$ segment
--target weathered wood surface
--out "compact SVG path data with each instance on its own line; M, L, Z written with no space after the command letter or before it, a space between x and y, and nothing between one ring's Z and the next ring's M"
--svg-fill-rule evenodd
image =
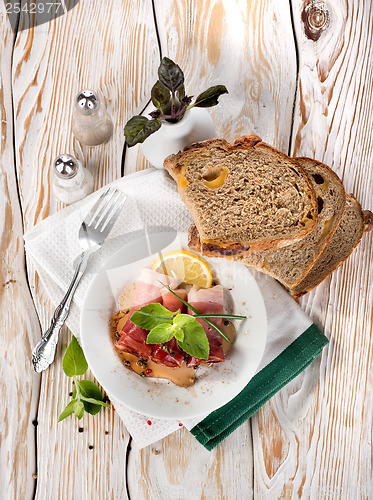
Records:
M32 347L40 334L39 324L28 288L24 260L22 221L17 191L14 161L12 96L11 91L11 71L14 37L9 24L5 22L5 5L0 2L0 36L3 45L0 54L0 208L0 314L2 326L0 336L1 355L0 366L0 403L2 410L2 417L0 427L0 471L1 491L0 495L4 498L32 498L35 481L33 477L36 471L35 429L32 423L37 414L38 394L38 377L33 376L33 371L29 361Z
M251 2L216 0L171 2L160 0L151 1L133 2L126 0L95 2L83 0L65 16L30 30L19 31L15 41L4 15L0 19L0 33L5 44L0 55L1 156L0 161L0 224L1 274L0 309L5 327L0 344L8 349L1 363L2 399L7 415L1 429L0 457L2 465L0 473L10 498L33 498L35 483L32 474L38 472L36 498L127 498L127 487L131 498L171 499L228 498L368 498L373 495L371 442L372 388L372 235L367 235L352 257L334 275L299 302L332 340L320 359L270 401L261 411L209 454L185 429L141 451L133 444L126 464L128 433L114 413L105 410L95 417L84 417L82 434L73 418L57 426L57 417L72 389L61 368L62 351L71 335L65 329L54 366L42 375L39 398L39 377L33 375L29 361L31 348L41 331L30 297L24 269L21 213L25 231L61 207L50 191L49 168L55 156L65 150L86 161L98 187L121 176L123 125L128 117L146 107L161 53L175 59L185 71L188 92L196 95L211 84L224 83L230 92L212 112L218 134L230 140L252 131L280 149L296 155L309 155L330 165L343 179L345 186L357 196L364 208L373 209L372 136L372 7L369 1L310 2L258 0ZM71 104L74 94L84 86L102 90L115 125L114 137L108 144L95 148L81 147L71 134ZM53 310L31 262L27 262L28 281L42 329L46 329ZM124 174L148 167L137 147L125 152ZM32 423L37 411L38 421L36 440ZM33 22L23 13L19 26ZM157 43L155 18L161 45Z
M292 112L296 87L296 55L289 7L286 1L228 2L215 1L195 2L181 1L170 10L168 0L155 0L155 12L160 37L161 53L176 61L185 72L186 92L195 96L213 84L226 84L230 95L220 97L220 104L211 110L218 136L232 141L239 136L249 132L257 133L266 141L285 151L289 148L292 123ZM254 490L253 475L251 471L252 453L251 424L247 422L209 454L189 433L184 431L178 435L172 435L151 447L138 451L134 446L129 456L129 490L131 498L149 498L153 499L190 498L251 498ZM154 449L161 450L160 454L154 454ZM274 23L278 30L273 29Z
M13 86L16 164L25 231L63 206L52 194L50 180L50 165L60 152L70 152L83 160L94 176L96 188L120 177L124 139L123 125L133 111L144 107L150 88L147 78L154 79L159 58L150 0L142 3L140 7L129 1L93 2L82 0L73 10L49 23L18 33L13 56ZM104 410L95 418L85 416L80 425L85 431L78 433L78 421L70 419L57 426L58 415L68 401L71 383L62 372L62 351L71 335L64 329L55 362L50 369L42 374L38 412L37 443L37 481L36 498L90 499L95 498L126 498L126 452L129 436L123 424L113 411ZM82 88L99 89L105 97L107 106L114 123L114 134L109 143L96 148L81 147L71 133L71 107L75 94ZM30 260L28 264L29 281L43 331L48 326L53 310ZM20 26L29 25L31 21L24 13L20 20ZM30 363L30 352L23 356L23 363ZM22 343L23 333L22 328L18 333L18 343ZM26 473L24 462L20 460L17 466ZM22 498L32 498L32 493Z
M372 430L372 379L369 375L372 357L372 235L365 235L361 244L350 259L328 279L299 302L303 308L330 338L330 346L324 350L321 358L271 400L252 420L255 455L254 466L255 494L260 498L370 498L373 493L371 442ZM346 190L355 194L365 208L373 209L372 136L366 132L372 129L371 113L366 111L372 107L372 7L370 2L347 2L329 3L292 1L299 58L299 72L291 154L295 156L309 156L329 164L343 180Z
M294 386L292 399L304 408L303 416L295 426L293 421L283 426L291 443L304 442L305 435L310 437L306 447L292 446L297 455L298 467L291 476L291 486L295 491L301 486L305 495L309 494L339 498L372 498L373 484L371 442L372 437L373 383L371 373L373 346L372 340L373 322L372 310L373 306L372 286L373 280L373 234L367 234L349 259L329 278L301 301L302 306L316 322L322 325L331 340L329 348L324 351L320 367L318 388L314 384L304 391L305 379L301 387ZM293 1L294 15L299 19L303 16L305 24L295 23L300 62L299 83L295 113L293 141L293 154L311 156L330 165L342 179L347 192L352 192L365 209L373 210L373 138L371 132L373 128L372 108L373 62L372 48L373 24L372 2L351 0L307 5L306 10L301 2ZM303 392L308 393L308 412L304 406Z

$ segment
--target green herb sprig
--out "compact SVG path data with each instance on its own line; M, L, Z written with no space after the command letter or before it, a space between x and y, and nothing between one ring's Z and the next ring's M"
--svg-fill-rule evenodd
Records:
M215 318L234 319L245 320L246 316L231 315L223 314L212 314L210 315L202 314L188 302L183 299L171 289L162 283L160 283L196 314L193 315L181 314L180 310L173 312L158 303L149 304L135 311L131 317L131 321L138 326L149 331L146 342L149 344L159 344L168 342L174 337L182 350L188 354L197 358L207 360L209 356L209 343L205 332L202 326L196 319L202 318L220 334L228 342L231 340L212 322L207 318Z
M74 335L64 355L63 362L63 369L66 375L73 378L74 382L72 399L58 417L58 423L74 413L80 421L85 412L94 415L98 413L103 405L108 408L111 406L104 402L100 389L96 384L88 380L78 380L77 376L84 375L88 368L88 364L86 360L82 349Z
M137 115L131 118L125 126L124 130L127 146L131 147L138 143L142 143L147 138L162 126L162 121L166 121L172 123L177 123L182 119L186 111L194 107L211 107L218 104L218 98L223 94L229 93L224 85L216 85L199 94L192 105L192 97L185 95L184 78L184 74L180 67L169 58L164 57L158 69L158 80L153 87L151 91L151 100L156 110L150 113L151 119L141 115Z

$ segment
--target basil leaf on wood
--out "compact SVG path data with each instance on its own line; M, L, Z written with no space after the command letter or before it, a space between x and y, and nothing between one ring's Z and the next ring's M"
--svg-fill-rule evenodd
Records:
M84 353L76 338L73 336L64 356L63 361L63 368L66 375L73 378L74 382L72 394L73 399L69 402L58 418L58 422L63 420L74 413L75 413L78 419L82 418L85 411L93 415L97 414L103 405L109 408L111 406L103 402L103 397L99 388L94 382L87 380L77 380L77 375L83 375L89 367L85 358Z
M151 91L151 99L154 106L161 109L166 107L168 104L170 100L170 91L158 80L153 87Z
M124 133L128 147L131 147L139 143L143 143L145 139L158 130L161 126L161 120L155 119L150 120L143 116L138 115L131 118L127 123L124 129Z
M76 415L79 420L83 417L85 411L83 402L79 399L78 398L75 402L74 407L74 411Z
M84 396L81 396L81 400L82 400L85 407L85 411L86 411L91 414L94 415L99 412L101 406L108 407L106 408L111 408L111 406L103 401L94 399L95 398L88 398ZM87 409L88 405L93 407L97 407L97 411L95 408L94 412Z
M183 85L184 81L184 76L183 72L179 66L170 59L164 56L158 69L158 76L161 83L168 89L172 92L176 92L177 89Z
M88 370L88 365L81 347L75 336L73 336L71 341L67 349L63 358L63 370L67 376L72 377L76 375L82 375Z
M97 414L100 410L102 405L110 408L110 406L103 402L103 398L100 390L98 386L93 382L89 380L82 380L78 382L81 398L83 402L84 407L85 411L93 415ZM74 394L74 389L73 392L73 397L75 397ZM75 387L74 385L75 393L76 391Z
M58 422L60 422L66 418L74 413L75 409L75 405L77 401L78 400L74 399L73 400L69 402L65 408L61 413L58 418Z
M193 106L200 107L210 107L214 106L218 104L218 99L222 94L226 94L229 92L224 85L218 85L209 88L198 96Z

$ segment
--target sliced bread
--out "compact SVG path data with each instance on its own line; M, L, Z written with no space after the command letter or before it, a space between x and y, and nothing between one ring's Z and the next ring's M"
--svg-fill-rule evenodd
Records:
M315 263L305 278L295 287L290 291L294 296L298 297L306 293L315 287L345 261L361 240L363 233L370 231L373 227L373 214L369 211L362 211L359 202L351 195L347 195L346 202L346 208L342 218L336 230L320 256Z
M303 238L313 230L316 224L318 208L315 190L303 167L296 161L266 144L257 136L251 135L237 139L232 146L222 139L215 139L196 144L180 153L167 157L164 162L164 166L176 181L181 197L192 213L200 240L201 254L213 256L223 256L277 248L290 244Z
M327 166L315 160L307 158L296 158L309 175L317 195L318 207L318 218L317 223L313 231L300 241L276 250L261 251L242 257L237 255L237 259L249 266L266 273L272 276L289 288L295 287L307 274L334 233L344 212L346 204L346 197L343 185L337 175Z

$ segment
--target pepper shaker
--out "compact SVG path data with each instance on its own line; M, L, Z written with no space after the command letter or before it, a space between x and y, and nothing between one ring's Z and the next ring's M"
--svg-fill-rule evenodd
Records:
M113 123L97 93L91 90L86 89L79 92L76 97L73 108L73 118L72 129L75 136L82 145L95 146L107 142L113 134Z
M93 190L93 178L91 173L72 155L64 153L58 156L55 160L53 166L53 176L52 185L53 191L57 199L67 204L73 203L89 195Z

